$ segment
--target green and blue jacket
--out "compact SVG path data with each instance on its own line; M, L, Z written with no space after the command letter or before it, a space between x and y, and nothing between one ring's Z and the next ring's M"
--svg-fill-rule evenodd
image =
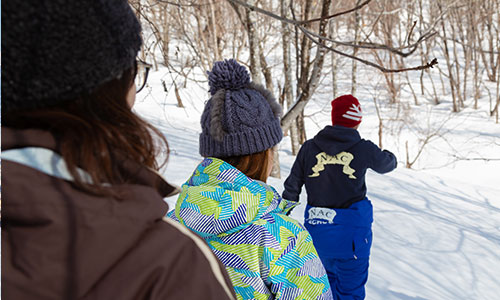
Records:
M296 203L283 199L275 189L264 183L250 178L228 163L216 158L206 158L200 164L189 179L183 186L174 211L169 212L169 217L181 223L205 239L213 251L226 268L239 299L333 299L326 273L308 232L299 222L285 215Z

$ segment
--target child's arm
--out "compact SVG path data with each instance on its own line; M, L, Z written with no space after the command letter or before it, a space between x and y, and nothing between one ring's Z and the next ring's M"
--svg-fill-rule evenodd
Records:
M393 170L397 167L397 160L394 154L387 150L382 150L376 145L370 141L368 141L372 149L371 150L372 155L371 156L371 161L370 168L377 172L382 174L387 173Z
M287 200L294 201L298 202L302 187L304 183L304 170L303 172L304 153L303 149L306 147L302 146L298 153L289 175L287 179L285 180L284 185L285 190L282 195L283 198Z

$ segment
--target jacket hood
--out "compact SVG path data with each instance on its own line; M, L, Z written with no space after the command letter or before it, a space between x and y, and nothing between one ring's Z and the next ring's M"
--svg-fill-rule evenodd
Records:
M332 156L349 149L361 140L359 133L356 129L336 125L334 126L327 126L323 129L313 138L313 142L323 151Z
M208 238L218 235L225 235L237 232L247 227L270 213L286 213L297 204L282 198L274 188L260 181L251 179L231 165L217 158L206 158L198 166L192 175L182 187L182 191L178 198L175 210L169 213L169 217L183 224L204 238Z
M14 130L2 127L2 166L3 204L2 236L8 231L12 249L12 258L9 250L3 253L2 264L13 261L18 269L29 270L36 275L31 278L33 286L46 286L46 293L55 293L50 297L41 297L38 299L55 298L66 288L76 295L81 295L92 289L115 265L135 247L154 222L161 221L169 208L161 198L175 189L155 173L132 162L124 162L122 167L130 169L136 177L134 184L125 184L109 187L118 193L121 198L95 195L76 189L69 178L63 176L60 170L65 168L64 160L57 154L57 143L49 132L37 130Z

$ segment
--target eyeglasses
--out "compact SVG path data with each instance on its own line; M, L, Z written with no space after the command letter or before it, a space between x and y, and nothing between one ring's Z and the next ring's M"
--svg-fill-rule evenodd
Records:
M150 69L151 69L152 65L145 62L141 60L137 59L136 62L136 74L135 79L136 93L138 93L145 87Z

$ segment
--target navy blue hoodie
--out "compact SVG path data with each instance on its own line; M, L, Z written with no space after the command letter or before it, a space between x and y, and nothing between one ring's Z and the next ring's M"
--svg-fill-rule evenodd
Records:
M340 208L347 208L354 203L363 200L366 196L365 174L367 169L370 168L379 173L388 173L397 167L397 161L395 155L386 150L382 150L371 141L362 139L356 129L335 125L337 126L327 126L314 137L303 144L297 156L289 176L284 183L285 190L282 195L284 199L298 201L302 186L305 184L309 205L317 207Z

